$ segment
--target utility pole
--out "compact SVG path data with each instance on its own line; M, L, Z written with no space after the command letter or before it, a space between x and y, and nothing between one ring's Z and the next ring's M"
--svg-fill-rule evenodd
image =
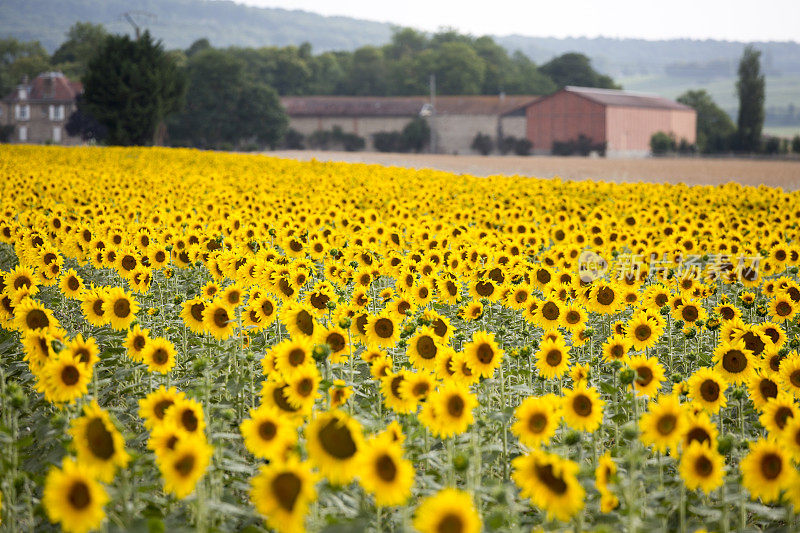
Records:
M146 23L147 21L151 22L158 18L154 14L146 11L134 10L123 13L122 15L133 28L135 33L136 40L139 40L141 33L141 24L135 19L141 19Z
M431 125L431 153L437 153L438 148L437 143L436 113L435 99L436 93L436 80L435 73L431 73L429 79L430 99L431 113L430 117Z

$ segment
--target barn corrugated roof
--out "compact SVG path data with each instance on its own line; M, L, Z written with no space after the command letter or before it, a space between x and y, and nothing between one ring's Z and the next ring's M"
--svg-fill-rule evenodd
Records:
M344 96L293 96L280 99L289 116L416 116L429 101L428 96L392 97ZM538 97L529 95L523 96L436 96L436 112L440 115L468 114L473 115L482 114L493 115L510 113L535 101Z
M598 103L609 106L654 108L663 109L691 110L692 108L669 99L651 94L630 92L618 90L568 86L563 89L570 93L576 94Z

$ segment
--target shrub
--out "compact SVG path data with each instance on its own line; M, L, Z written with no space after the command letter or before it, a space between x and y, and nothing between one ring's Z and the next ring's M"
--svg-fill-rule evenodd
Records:
M488 155L492 151L494 147L494 143L492 139L488 134L484 134L479 132L474 137L471 145L471 149L483 155Z
M673 134L659 131L651 135L650 144L651 151L653 155L662 155L671 152L675 152L677 148L675 138Z

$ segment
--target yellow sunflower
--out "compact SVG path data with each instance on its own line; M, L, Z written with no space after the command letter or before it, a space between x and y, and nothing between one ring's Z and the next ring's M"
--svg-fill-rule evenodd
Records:
M126 468L130 457L125 448L124 439L113 423L108 413L99 407L95 400L84 406L83 415L72 422L69 433L72 437L77 453L78 463L89 472L93 474L100 480L107 483L111 481L117 468Z
M464 355L469 366L473 372L485 378L489 378L493 376L496 370L502 363L503 355L503 351L496 342L494 333L490 333L483 331L476 331L473 335L472 340L464 346Z
M530 499L535 506L543 510L549 518L564 521L568 521L584 507L585 491L578 480L577 475L579 468L578 464L555 455L539 450L532 450L529 454L518 457L512 460L513 471L512 478L521 490L521 495Z
M565 374L568 369L570 356L568 348L562 337L555 340L551 339L547 339L542 342L536 354L537 361L535 366L539 371L539 375L547 379L553 379L560 378Z
M412 366L419 370L431 372L435 370L436 360L440 345L439 337L434 332L433 328L426 326L422 326L416 332L407 342L407 355Z
M295 426L275 407L268 405L264 405L250 411L250 418L242 421L240 429L246 447L254 456L264 459L279 457L285 452L287 448L293 446L297 440L297 432Z
M723 342L714 349L713 360L715 364L715 369L730 383L736 385L744 383L750 378L757 367L757 363L754 356L753 352L747 349L744 340Z
M396 344L400 337L400 331L399 322L389 312L385 311L377 315L369 317L366 324L366 339L370 346L377 346L385 348L391 348Z
M134 297L118 286L108 290L104 299L104 307L108 322L112 328L118 331L126 330L134 320L136 314L139 310L139 306Z
M176 351L172 342L165 338L161 337L157 337L148 340L142 352L142 361L147 365L149 372L157 372L165 374L171 370L176 365Z
M83 467L70 458L65 458L61 469L52 466L46 477L42 499L42 504L51 522L60 524L63 531L73 533L85 533L91 530L99 529L105 518L104 506L109 501L109 497L101 484Z
M164 490L175 495L179 499L183 499L192 493L196 485L207 469L214 449L208 444L202 436L190 436L181 439L175 444L174 449L166 451L158 457L158 463L164 482Z
M574 429L584 431L593 432L601 425L603 418L603 408L606 402L601 399L596 389L588 386L582 382L577 384L571 389L565 389L563 394L562 409L563 417L568 426Z
M405 504L409 498L414 480L414 469L411 462L403 457L403 450L400 444L389 439L374 437L367 442L360 454L358 470L360 483L365 491L373 495L375 502L378 507L401 505Z
M444 488L434 495L426 498L421 502L415 513L413 524L414 528L421 533L442 533L447 532L470 533L480 533L482 526L481 518L474 505L470 494L454 488Z
M250 499L258 513L264 518L270 527L281 533L292 533L305 531L304 522L308 509L309 504L316 498L316 491L314 487L317 480L317 475L313 473L309 462L301 462L293 456L286 461L276 461L260 467L259 473L251 479Z
M750 493L752 499L760 499L767 504L778 501L781 491L788 488L788 484L791 480L793 468L785 450L778 443L767 440L761 439L750 443L750 450L747 456L740 462L740 468L742 475L742 484Z
M629 360L628 365L636 374L634 381L631 385L638 395L653 397L657 395L665 378L663 368L656 357L646 357L641 355L632 357Z
M727 382L719 372L707 367L701 367L688 379L688 395L691 400L701 405L711 414L716 414L723 407L727 404L725 393L728 386Z
M535 448L548 443L555 433L561 420L562 403L560 398L552 394L539 397L532 396L525 399L515 410L515 420L510 429L519 439L521 443L530 448Z
M669 448L676 450L684 438L687 425L687 414L685 406L681 404L677 394L662 396L656 401L650 403L649 412L642 415L639 424L641 432L641 441L646 446L653 445L655 449L662 453L666 453Z
M363 447L363 438L360 424L354 419L338 410L318 414L308 425L305 430L305 434L309 459L330 482L335 485L344 485L351 481L357 474L357 466L360 452Z
M699 489L708 494L720 487L724 480L724 467L725 461L723 456L717 452L715 448L703 445L697 442L692 442L682 454L680 460L679 472L688 490L695 490Z

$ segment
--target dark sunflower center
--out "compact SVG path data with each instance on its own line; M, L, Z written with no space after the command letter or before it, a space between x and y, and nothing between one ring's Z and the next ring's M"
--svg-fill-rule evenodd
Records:
M152 361L158 365L163 365L167 363L169 359L169 353L163 348L159 347L155 349L152 355Z
M88 507L91 503L91 493L87 484L82 481L74 481L70 487L68 493L67 498L71 507L77 510L82 510Z
M274 477L271 483L271 488L274 495L280 506L288 512L292 512L302 488L302 480L295 474L291 472L283 472Z
M547 424L547 417L542 413L536 413L529 417L528 422L528 428L531 432L536 433L541 433L545 428Z
M709 458L704 455L700 455L695 462L695 472L702 477L706 477L710 476L713 472L713 464Z
M764 342L760 336L748 330L742 337L743 341L744 339L746 349L751 350L753 354L757 356L761 354L766 346Z
M34 309L27 313L26 320L26 324L29 329L40 329L49 327L49 320L45 312L39 309Z
M80 377L80 373L78 369L74 366L67 366L62 369L61 376L62 383L67 386L72 386L79 382Z
M108 460L115 454L115 447L112 434L108 431L102 419L98 418L94 418L86 425L86 435L91 453L102 460Z
M724 369L730 373L740 373L746 369L748 362L744 353L737 349L732 349L725 353L722 359L722 365Z
M115 302L113 307L113 311L116 317L121 318L127 318L131 313L131 309L130 302L126 299L120 299Z
M458 292L457 286L451 281L447 281L445 285L446 286L446 290L449 294L451 296L456 296Z
M566 482L560 477L558 477L554 474L552 465L548 464L544 465L537 464L535 467L535 473L540 482L541 482L552 492L559 495L566 493L568 488Z
M494 357L494 351L492 347L487 343L482 343L477 349L476 354L478 359L480 363L485 364L491 363Z
M572 310L571 310L566 314L565 319L568 324L575 324L579 323L580 319L580 313L576 311Z
M398 305L397 306L397 310L400 314L405 315L406 315L410 308L410 303L406 301L400 301Z
M710 379L706 379L700 386L700 394L703 399L708 402L715 402L719 399L720 389L719 384L715 381Z
M776 398L778 394L778 387L776 383L770 379L764 377L759 384L759 389L764 399Z
M132 271L136 266L136 259L130 255L126 255L122 258L121 263L122 267L127 271Z
M476 284L476 291L479 295L483 297L487 297L491 295L494 291L494 285L490 282L481 281Z
M642 387L649 385L652 381L654 377L652 370L648 366L637 367L636 371L637 373L636 384Z
M606 287L601 287L598 291L596 297L596 301L602 305L606 306L612 304L616 296L612 288Z
M548 366L556 367L562 362L563 358L561 351L557 349L553 349L548 352L545 359Z
M546 284L550 282L551 279L551 275L547 270L541 269L537 271L536 276L538 282L542 284Z
M333 418L320 429L318 436L320 444L326 453L335 458L341 460L346 460L351 458L356 454L357 450L356 444L348 427L340 423L338 419Z
M777 315L783 317L787 316L791 314L792 308L788 302L784 301L779 301L775 307Z
M724 320L730 320L734 318L735 314L734 310L730 307L729 306L725 306L720 309L720 314Z
M203 313L205 309L205 304L201 302L193 304L190 308L190 312L193 319L201 323L203 319Z
M786 425L789 418L793 418L794 415L793 410L787 407L783 406L776 410L774 417L776 424L779 429L783 429Z
M379 318L376 322L374 327L376 335L382 339L386 339L391 338L394 332L394 324L390 319L386 318Z
M579 394L574 397L572 404L574 412L580 416L585 417L589 416L592 412L592 402L590 398L583 394Z
M80 285L78 279L73 276L71 276L67 281L67 287L72 291L76 291L79 289Z
M652 329L649 325L645 324L640 324L634 329L634 334L639 341L646 341L651 337L652 333Z
M282 410L288 412L295 412L300 409L291 405L286 398L284 389L288 386L285 385L281 387L275 387L273 390L273 400L278 407Z
M164 399L156 403L153 408L153 411L156 417L161 420L165 417L165 411L175 403L169 399Z
M442 518L438 523L436 529L436 533L463 533L465 526L460 516L454 513L449 513L442 517Z
M376 471L378 475L384 482L389 483L395 480L397 473L397 467L393 458L385 454L378 458L375 464Z
M423 335L418 339L417 344L417 351L422 358L428 360L435 358L437 351L436 345L431 337L427 335Z
M104 312L103 307L103 303L102 299L98 299L94 301L93 306L93 310L95 315L101 317L103 316Z
M344 338L341 334L337 332L333 332L326 337L326 342L331 349L332 353L337 353L343 350L346 346L346 342Z
M619 344L616 344L611 346L610 351L610 355L615 359L623 358L624 354L623 346Z
M448 329L446 324L441 318L437 318L432 325L435 334L440 337L444 337Z
M290 351L288 356L288 360L291 366L296 367L301 365L305 362L306 358L306 354L304 350L300 348L295 348Z
M311 305L317 309L326 309L327 304L330 299L326 294L320 293L315 293L311 295L310 300Z
M783 463L782 459L779 455L772 453L767 453L762 458L760 464L761 474L768 480L774 480L781 474L783 467Z
M656 426L657 431L662 435L669 435L675 430L677 423L677 417L672 414L666 414L659 417Z
M313 380L310 378L304 378L297 384L297 389L298 393L302 396L306 396L310 395L313 390Z
M800 388L800 370L794 370L790 375L789 379L792 385L792 386Z
M463 413L465 408L465 404L464 400L461 396L457 395L452 395L447 401L446 405L448 413L451 417L456 418L460 418Z
M181 423L186 430L190 432L193 432L197 430L199 426L199 421L193 410L189 409L185 409L181 415Z
M560 310L558 306L554 302L548 301L543 305L542 310L542 315L548 320L557 320L560 314Z
M687 434L686 438L686 442L690 443L694 441L701 443L710 442L710 435L704 428L700 427L692 427Z
M309 336L313 334L314 329L314 325L312 316L305 310L301 310L297 315L295 322L298 328L304 335Z
M178 459L174 464L174 468L177 473L182 477L188 477L192 472L194 468L195 464L195 456L191 454L186 454Z
M261 308L262 311L265 316L268 317L272 315L274 311L274 307L272 302L269 300L267 300L262 303Z
M426 383L418 383L413 386L412 393L417 397L422 397L428 394L429 389L429 385Z
M682 319L686 322L694 323L698 319L699 315L698 309L692 305L687 305L682 309L681 313Z
M214 311L213 318L214 325L218 328L224 328L228 325L229 317L227 311L223 308L219 308Z
M276 424L272 421L267 420L260 423L258 427L258 431L260 438L266 441L270 441L276 436L277 432L277 428Z

